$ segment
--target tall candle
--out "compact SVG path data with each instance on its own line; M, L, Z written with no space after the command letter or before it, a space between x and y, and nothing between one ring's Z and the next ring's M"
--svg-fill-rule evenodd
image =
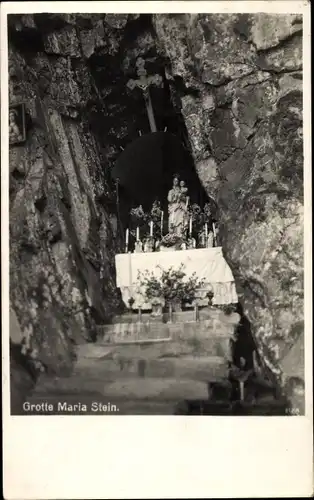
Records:
M139 241L139 227L137 227L136 230L136 241Z
M162 210L161 215L161 235L163 235L163 223L164 213Z
M214 238L214 246L218 245L217 244L216 235L215 223L212 223Z
M205 236L207 239L208 235L208 226L206 222L205 224Z
M153 221L151 221L150 224L150 236L153 236Z
M192 234L192 217L190 217L189 226L189 233L191 237Z
M128 245L129 239L129 229L126 229L126 242L125 240L126 244L127 245Z
M186 209L188 207L189 201L189 197L187 197L186 200Z

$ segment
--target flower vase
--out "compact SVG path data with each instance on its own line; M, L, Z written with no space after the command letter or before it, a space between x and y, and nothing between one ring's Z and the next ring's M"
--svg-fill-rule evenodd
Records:
M153 299L151 303L152 309L151 316L154 317L159 317L162 315L163 309L163 301L160 299Z
M154 251L154 238L150 236L145 240L144 247L144 251L145 253L149 253Z
M143 251L143 245L141 240L137 240L135 244L134 253L142 253Z
M160 317L162 314L162 305L160 304L152 304L152 311L151 316L156 317Z
M199 232L198 243L199 248L206 248L207 244L206 246L206 238L204 232L201 232L200 234Z

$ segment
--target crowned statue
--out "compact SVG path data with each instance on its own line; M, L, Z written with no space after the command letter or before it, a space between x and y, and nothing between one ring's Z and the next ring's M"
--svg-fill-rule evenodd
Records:
M169 233L173 233L179 236L183 236L187 228L188 224L188 206L189 198L187 194L188 190L183 180L180 181L179 176L175 175L173 179L173 184L172 188L168 194L168 215L169 213L168 229Z

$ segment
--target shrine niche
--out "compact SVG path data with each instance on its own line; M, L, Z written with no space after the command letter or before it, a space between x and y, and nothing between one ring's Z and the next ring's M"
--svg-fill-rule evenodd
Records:
M202 208L195 204L189 204L188 189L183 181L176 175L173 180L173 185L168 194L168 211L162 210L160 201L155 200L149 212L145 212L142 206L133 208L130 213L130 225L125 232L125 252L116 256L117 287L120 288L125 305L133 309L150 310L157 304L167 305L167 300L162 283L164 279L165 273L172 271L179 276L183 271L185 279L183 283L181 278L173 283L174 296L170 306L179 298L181 303L185 301L185 307L207 306L211 295L210 304L219 305L233 304L238 302L233 275L223 256L218 233L217 222L213 219L211 206L209 202ZM188 299L189 294L180 293L195 275L200 279L194 284L193 299ZM154 271L149 282L138 278L149 271ZM154 296L146 291L154 285L158 293ZM166 282L172 281L168 276Z
M234 280L230 269L223 256L219 236L219 221L215 202L201 194L202 186L193 181L193 173L197 177L185 148L178 137L165 131L158 131L149 87L163 84L158 75L148 76L145 69L144 61L140 60L137 65L138 79L129 81L129 88L138 88L142 91L151 133L141 136L126 147L115 165L112 174L116 182L118 204L121 203L120 190L128 192L128 201L133 200L126 216L120 226L124 227L123 246L115 258L116 270L116 283L121 292L124 305L130 309L140 311L151 310L154 316L164 308L169 310L193 307L234 304L238 302ZM119 205L116 213L121 212ZM169 296L169 285L172 291ZM173 170L178 166L180 170ZM149 271L151 276L147 278Z

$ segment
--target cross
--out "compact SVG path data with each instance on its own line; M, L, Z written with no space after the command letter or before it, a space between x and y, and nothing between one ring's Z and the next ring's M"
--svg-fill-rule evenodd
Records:
M145 102L147 113L148 118L150 126L151 132L156 132L157 130L155 118L151 99L149 89L149 85L160 85L162 82L162 78L159 74L148 76L145 67L145 62L143 58L138 58L136 63L137 69L137 74L139 78L137 80L131 79L128 81L127 86L133 90L136 86L142 90Z

